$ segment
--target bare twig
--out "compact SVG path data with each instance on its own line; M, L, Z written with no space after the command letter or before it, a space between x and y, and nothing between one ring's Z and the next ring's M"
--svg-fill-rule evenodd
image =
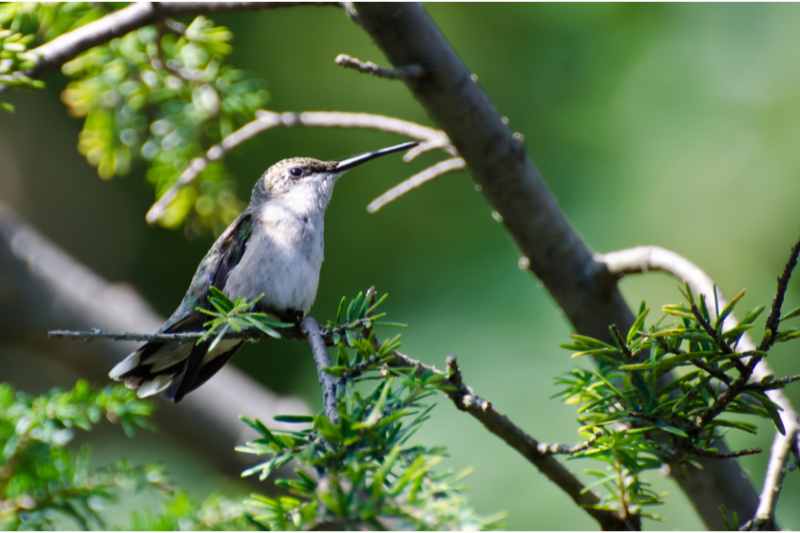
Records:
M180 332L176 333L155 333L151 334L126 332L108 332L96 328L89 330L49 330L47 335L51 338L76 340L89 342L93 340L104 339L116 341L134 341L138 342L161 341L173 341L179 343L194 343L205 335L205 331ZM249 340L264 339L267 335L255 329L248 329L237 332L229 332L225 335L225 339L245 339Z
M755 530L776 530L775 510L782 487L784 478L788 468L787 464L793 448L796 444L798 428L794 427L784 435L776 438L773 443L763 489L761 495L758 508L752 520L746 524L742 529Z
M777 281L777 288L770 314L767 319L765 326L765 331L764 336L759 346L759 350L766 351L773 345L777 338L778 328L781 315L781 310L786 292L788 289L788 284L792 274L797 265L798 259L800 255L800 240L798 240L793 247L782 274Z
M270 129L285 127L365 128L399 134L422 141L435 141L440 142L444 135L441 131L412 122L377 114L331 111L279 112L261 110L256 113L256 118L229 135L218 144L209 148L204 156L194 159L181 174L176 181L154 204L149 210L146 216L147 223L154 223L160 218L181 189L192 183L211 162L221 159L225 154L237 146ZM448 144L441 147L452 156L456 150Z
M483 424L487 429L521 454L547 477L567 493L574 502L588 513L606 530L615 530L636 529L636 525L626 521L610 511L596 508L600 501L597 495L587 488L546 450L542 450L539 442L516 425L509 418L495 410L492 403L475 394L464 382L457 360L453 357L447 357L447 370L444 374L453 390L446 392L458 409L466 412ZM396 356L408 366L420 366L422 363L396 351ZM443 374L434 368L424 365L428 370Z
M302 328L307 337L312 351L320 385L322 389L323 403L324 411L327 417L334 423L338 422L337 394L337 386L336 379L325 371L330 365L329 358L319 325L315 319L309 315L304 318L302 322Z
M299 2L237 2L137 2L109 14L99 19L79 27L52 40L32 50L32 54L36 57L36 64L26 74L32 77L38 76L45 70L58 67L85 51L166 17L191 14L249 10L261 10L302 5L323 5L339 7L338 3L315 2L311 3Z
M382 67L371 61L365 61L347 54L341 53L335 59L335 63L340 66L378 77L389 79L409 79L418 78L424 75L424 69L419 65L415 64L392 68Z
M660 247L652 246L643 246L608 253L598 256L612 275L619 277L629 274L643 273L653 271L665 272L687 283L694 293L698 293L708 301L712 301L716 297L720 308L724 308L726 303L722 295L717 292L716 286L711 278L696 265L674 252ZM756 513L765 506L765 501L769 502L778 498L772 494L775 485L769 479L775 479L773 464L778 460L785 462L786 456L776 458L775 453L783 449L784 441L791 448L792 444L798 447L798 430L800 423L797 413L782 390L765 386L760 388L781 408L779 415L786 431L786 435L776 434L771 451L770 466L759 501ZM732 393L734 388L743 389L769 383L765 378L774 375L765 361L759 357L750 357L746 370L750 370L747 380L734 380L717 400L717 407L723 406L734 397ZM767 324L772 324L772 331L777 331L777 324L774 317L780 317L780 310L791 272L795 266L800 249L800 241L793 248L783 273L778 282L778 287L771 312ZM739 340L738 348L743 352L757 352L757 347L746 331ZM738 324L734 314L730 313L723 322L722 330L727 331ZM767 346L766 342L775 337L766 334L761 346Z
M443 149L450 146L450 142L448 137L442 133L442 136L438 139L422 142L411 148L404 154L402 158L404 162L410 162L412 161L421 155L435 149Z
M440 162L433 165L414 175L380 195L368 204L367 209L368 213L375 213L386 205L396 200L405 194L442 175L452 171L462 169L466 166L463 159L459 157L455 157Z

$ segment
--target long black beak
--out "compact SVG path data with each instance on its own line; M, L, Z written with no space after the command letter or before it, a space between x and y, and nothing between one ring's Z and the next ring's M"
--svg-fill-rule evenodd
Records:
M372 159L393 153L406 150L418 144L416 141L412 141L365 153L355 156L349 158L338 162L335 170L337 173L346 171Z

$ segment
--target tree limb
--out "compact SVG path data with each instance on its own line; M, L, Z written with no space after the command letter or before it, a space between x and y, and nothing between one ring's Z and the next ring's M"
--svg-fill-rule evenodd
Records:
M633 321L633 316L616 285L616 279L594 258L592 253L568 222L534 164L526 155L521 135L515 135L477 84L477 80L461 61L419 4L356 3L347 5L348 13L369 33L394 66L418 64L426 71L426 77L403 80L414 95L450 139L467 164L475 180L527 259L524 263L541 281L580 333L608 340L608 324L615 324L626 330ZM716 461L699 459L702 468L686 467L671 470L707 527L720 530L726 526L719 509L723 506L744 516L752 515L757 505L757 496L740 466L735 461Z
M602 261L612 275L619 277L653 271L666 273L688 284L692 291L704 297L707 302L717 300L720 309L728 305L710 276L689 260L672 251L656 246L641 246L599 255L598 260ZM771 452L769 466L757 509L750 516L755 516L754 520L774 520L774 507L780 487L780 480L788 455L784 450L799 446L800 419L783 390L766 388L766 395L781 408L779 415L786 431L785 435L776 432ZM787 265L778 281L778 287L767 325L776 333L783 297L788 285L788 281L800 253L800 241L793 248ZM766 361L752 356L749 361L754 362L751 384L757 384L773 373ZM739 340L738 349L743 352L756 351L757 347L746 331ZM722 330L726 331L739 325L734 313L730 313L723 322ZM770 337L766 334L761 346L765 346ZM745 381L739 385L743 387L751 386ZM709 313L716 313L716 309L709 308Z
M47 354L85 378L103 383L107 381L106 372L116 360L127 353L128 345L102 340L75 348L71 344L48 341L43 332L55 323L67 327L84 328L97 326L113 330L156 330L163 321L141 297L128 287L109 283L65 253L19 219L9 210L0 206L0 269L3 273L3 282L0 286L0 336L10 348L24 346L35 352ZM160 428L203 456L208 462L238 477L246 457L232 452L235 446L246 442L253 434L238 420L241 415L270 419L277 414L309 412L308 408L300 399L275 395L231 365L227 365L203 387L186 397L179 409L165 400L154 416ZM209 438L209 428L213 428L213 438Z
M595 508L601 502L599 497L589 489L554 457L554 452L524 431L506 416L498 412L490 402L477 395L464 382L456 359L452 357L447 358L447 372L443 372L430 365L425 364L403 353L394 351L395 364L415 368L419 368L445 377L453 389L447 393L454 405L477 420L488 430L523 456L551 481L564 491L576 504L587 512L605 530L621 530L638 529L635 524L627 523L613 512Z
M313 2L234 2L136 2L57 37L31 51L36 60L34 67L25 74L31 77L36 77L46 70L59 67L82 52L167 17L190 14L209 13L228 11L259 10L306 5L319 5L339 7L339 3Z
M149 223L154 223L160 218L180 190L193 182L210 163L220 159L228 152L237 146L268 130L281 127L365 128L404 135L410 138L428 142L437 142L439 147L454 156L455 150L441 131L408 121L377 114L331 111L279 112L261 110L256 113L256 118L229 135L219 143L208 149L205 155L194 159L181 174L176 181L154 204L147 212L146 219Z

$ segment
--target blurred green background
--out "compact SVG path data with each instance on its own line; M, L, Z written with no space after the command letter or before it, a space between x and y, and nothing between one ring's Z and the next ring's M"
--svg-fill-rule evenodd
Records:
M747 287L746 307L769 302L775 279L800 228L800 47L800 5L484 5L428 4L427 9L498 108L525 137L527 148L570 219L592 248L601 252L645 243L669 247L701 265L728 295ZM364 210L370 198L442 156L430 154L409 166L392 157L354 172L339 184L327 218L326 257L315 315L330 318L340 297L373 285L392 294L385 310L411 327L404 334L404 349L431 363L441 363L447 353L458 354L467 382L541 441L576 441L573 409L552 398L554 377L576 364L559 346L572 330L538 281L517 268L518 252L465 171L447 175L372 216ZM111 280L130 283L165 315L177 304L213 235L187 239L183 233L146 226L143 216L154 196L139 167L126 177L103 183L76 150L80 122L69 117L58 99L64 79L53 73L46 91L11 94L18 111L0 118L0 198L75 257ZM365 33L338 10L304 8L213 16L235 32L233 63L267 81L271 110L329 109L376 112L428 123L424 112L401 83L369 78L336 66L332 60L340 51L384 63ZM523 459L445 401L418 438L449 447L452 468L475 467L467 482L472 503L483 512L508 511L507 526L517 529L583 529L595 525ZM299 154L333 159L398 141L398 137L361 130L273 130L245 145L227 157L243 199L262 170L280 158ZM247 347L234 362L275 390L300 395L319 405L312 361L300 343ZM128 440L105 436L93 443L101 456L163 461L198 497L217 489L237 490L237 485L175 447L159 446L155 435ZM647 528L696 529L702 526L675 485L661 475L652 475L653 483L669 493L661 522L647 522ZM652 307L678 301L677 283L655 274L623 282L624 293L634 307L644 298ZM785 528L800 528L800 476L790 472L777 516ZM800 371L796 346L776 348L769 362L779 374ZM765 425L759 436L730 435L732 447L769 446L774 430ZM763 455L742 460L760 488L766 460ZM797 282L789 295L789 307L799 303ZM800 388L788 392L800 404ZM577 472L589 463L570 463Z

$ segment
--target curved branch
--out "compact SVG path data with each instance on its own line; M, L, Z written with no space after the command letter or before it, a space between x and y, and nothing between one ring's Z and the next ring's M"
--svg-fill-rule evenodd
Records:
M331 111L282 112L262 110L256 113L256 118L229 135L218 144L209 148L204 156L194 159L181 174L176 181L154 204L147 212L146 217L147 222L152 224L160 218L180 190L195 181L201 172L212 162L220 159L228 152L237 146L268 130L281 127L365 128L398 134L426 142L436 141L448 154L455 155L455 151L449 143L445 134L438 130L412 122L382 115L366 113Z
M518 426L506 416L496 410L491 402L477 395L464 381L456 359L452 357L447 358L447 371L443 372L432 366L423 363L403 353L394 351L394 364L421 369L444 377L451 388L446 393L457 408L467 413L478 421L488 430L523 456L551 481L564 491L576 504L587 512L605 530L621 530L638 529L637 524L627 523L613 512L596 508L601 500L592 490L588 488L552 455L565 452L563 447L542 444ZM583 444L572 448L572 454L583 449Z
M626 275L643 273L654 271L667 273L688 284L692 291L703 296L709 302L716 300L722 310L727 304L710 276L689 260L672 251L656 246L640 246L632 248L598 255L598 260L604 263L611 274L620 278ZM768 520L774 520L774 508L788 454L787 450L798 447L800 443L800 419L784 392L779 389L770 389L765 392L781 409L779 415L786 431L785 434L776 433L771 452L769 466L754 520L763 524ZM800 242L793 249L791 257L783 276L779 280L779 286L770 316L780 317L780 308L791 271L790 265L796 263ZM766 361L760 358L752 370L752 379L757 382L773 374ZM742 352L756 351L757 346L746 331L738 343ZM731 312L723 322L723 332L735 327L739 323ZM718 310L709 308L709 312L713 314ZM776 322L772 329L777 329Z
M400 197L434 179L449 172L465 168L466 165L463 159L459 157L455 157L435 164L414 175L380 195L368 204L367 209L368 213L375 213L386 205L396 200Z
M25 74L31 77L37 76L47 69L59 67L82 52L167 17L191 14L210 13L227 11L260 10L307 5L322 5L340 7L338 3L314 2L232 2L137 2L77 28L54 39L30 51L36 58L36 65Z

